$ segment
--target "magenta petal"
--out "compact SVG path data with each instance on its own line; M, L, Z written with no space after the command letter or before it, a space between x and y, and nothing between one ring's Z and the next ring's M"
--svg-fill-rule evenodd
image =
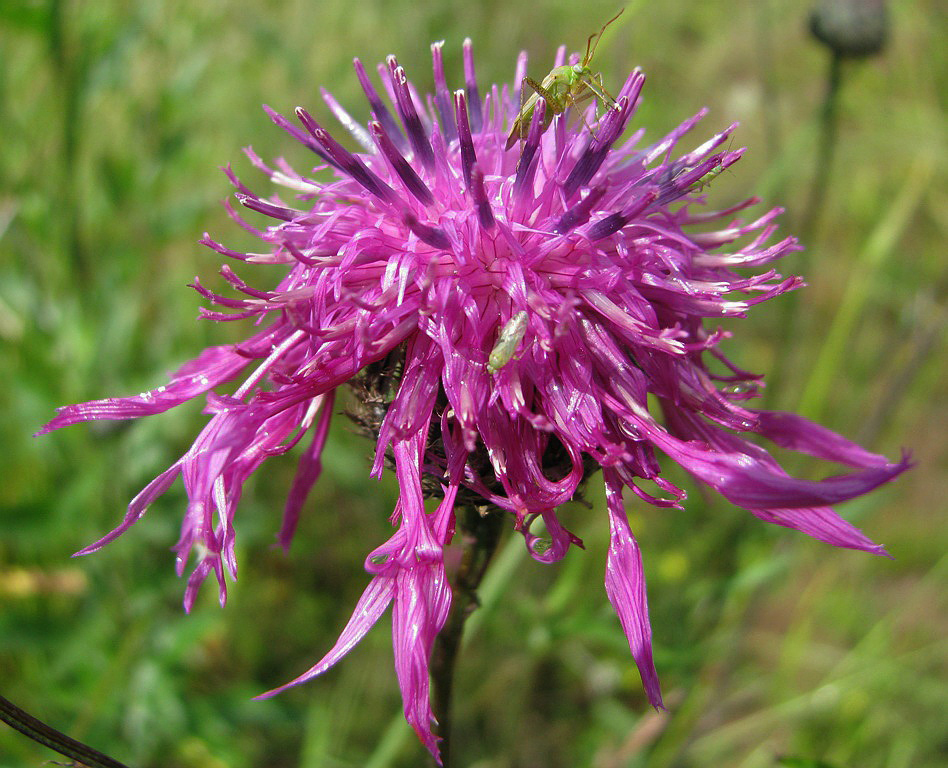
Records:
M392 600L395 593L395 584L392 578L377 575L367 586L356 606L349 620L332 649L317 663L297 678L283 685L255 697L259 699L268 698L289 688L306 682L321 674L333 666L358 644L368 631L373 627Z
M428 663L435 638L447 619L452 595L445 573L442 550L448 519L452 513L453 494L445 500L434 515L428 515L424 510L419 472L424 435L419 435L410 440L397 442L394 447L396 470L400 484L399 506L402 514L402 528L405 532L405 545L392 564L395 583L395 603L393 613L393 642L396 672L402 694L405 716L429 751L440 762L437 740L430 727L435 720L430 705Z
M120 420L136 418L163 412L210 390L234 377L251 362L246 353L233 346L219 346L206 349L196 358L185 364L173 374L168 384L136 396L120 398L109 398L58 408L58 415L45 425L36 435L42 435L66 426L90 420Z
M173 483L181 471L180 460L170 467L148 484L130 503L122 523L100 539L75 553L76 556L85 555L95 552L121 535L143 516L151 502L164 493Z
M396 574L395 606L393 612L393 642L396 672L403 697L405 716L431 754L440 762L437 740L430 727L436 721L430 705L429 688L429 660L434 639L445 623L451 603L451 592L441 563L419 563Z
M334 392L329 392L320 406L321 411L311 444L300 457L298 469L288 496L284 514L283 524L277 537L278 542L284 550L288 549L297 525L303 505L309 492L321 474L322 468L321 456L328 434L334 400Z
M709 453L689 447L681 452L681 464L736 505L751 509L822 506L842 502L864 494L890 481L909 468L910 463L907 457L897 464L890 464L886 467L826 478L820 481L807 481L776 473L755 459L743 454Z
M900 462L815 481L802 480L787 475L766 451L743 440L716 430L705 429L700 436L718 442L717 447L698 440L680 440L652 422L635 416L636 421L647 431L652 441L673 459L736 505L749 509L764 509L826 506L848 500L868 492L892 480L911 466L910 458L904 454Z
M610 544L607 560L605 582L607 595L615 610L628 640L633 658L637 665L650 703L659 710L664 708L657 674L652 657L651 636L644 573L640 549L632 533L627 520L622 499L622 487L612 470L604 470L606 479L607 503L610 522Z
M761 520L797 530L834 546L855 549L881 555L888 554L883 547L873 542L854 526L842 518L829 507L814 507L810 508L750 510L752 514Z
M853 442L824 427L793 413L769 411L754 411L759 420L756 431L779 445L792 450L859 468L883 468L891 466L887 458L881 455L870 452Z

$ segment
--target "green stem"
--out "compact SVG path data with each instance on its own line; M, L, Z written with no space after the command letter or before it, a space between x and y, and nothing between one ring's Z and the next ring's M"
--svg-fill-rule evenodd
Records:
M796 273L806 277L814 245L814 240L825 206L835 154L838 134L838 105L842 79L843 56L834 51L831 55L819 120L820 134L813 180L797 236L806 249L797 255ZM795 291L781 297L782 309L779 326L785 347L800 334L799 297ZM772 383L768 393L768 407L774 407L785 386L784 379L789 361L787 354L777 356L772 370L768 378Z
M773 36L773 18L770 0L761 0L757 5L756 23L757 27L757 51L759 76L762 96L761 103L761 117L768 162L773 163L781 155L780 116L778 90L775 84L773 54L775 47Z
M61 174L58 186L62 211L64 245L72 270L70 277L74 277L84 284L89 281L91 269L83 240L81 223L78 166L86 82L85 62L81 54L82 46L77 46L67 37L72 30L64 0L51 0L47 35L55 80L60 92L59 96L61 125Z
M838 114L839 96L842 80L842 56L834 51L831 56L826 84L826 90L820 116L820 136L815 173L806 210L801 225L799 234L804 243L808 243L816 232L825 205L838 137Z

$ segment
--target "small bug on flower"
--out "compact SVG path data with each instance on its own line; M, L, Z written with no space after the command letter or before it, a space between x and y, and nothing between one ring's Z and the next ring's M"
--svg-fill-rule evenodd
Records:
M528 312L520 311L509 320L501 330L496 343L489 355L487 369L489 373L495 373L512 359L517 347L524 337L528 322Z
M524 77L523 82L535 91L525 102L516 117L504 148L508 150L519 140L526 138L534 112L541 98L546 102L547 108L543 117L543 132L549 127L554 116L560 114L568 107L578 105L594 96L610 107L616 107L615 99L608 94L603 85L601 73L594 73L590 67L597 46L606 28L624 12L622 8L614 17L604 24L599 33L588 37L586 53L581 63L556 67L539 83L528 76ZM520 91L523 95L523 83Z

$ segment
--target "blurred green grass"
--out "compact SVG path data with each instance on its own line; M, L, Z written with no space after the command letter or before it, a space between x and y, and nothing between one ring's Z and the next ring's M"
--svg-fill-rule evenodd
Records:
M562 41L577 49L616 9L608 2L510 4L375 2L102 2L7 0L0 6L0 433L5 450L0 496L0 692L44 720L138 768L415 766L425 757L401 720L388 631L383 625L326 678L264 703L249 698L300 673L331 645L365 583L363 554L386 538L395 485L366 483L370 447L337 420L325 466L289 557L271 547L294 461L277 461L251 483L238 516L241 574L223 611L207 589L190 617L182 614L171 552L184 499L180 489L168 493L131 532L96 556L71 561L68 556L113 526L133 493L185 450L203 419L193 405L138 423L77 427L37 441L29 437L61 404L148 388L205 345L239 338L240 328L193 321L199 301L185 285L196 274L213 286L220 258L195 244L204 230L236 247L245 242L217 203L231 191L217 167L230 162L255 189L266 186L239 151L251 142L262 157L306 158L259 110L263 102L285 111L299 103L325 115L317 87L326 85L355 116L367 112L350 65L354 55L369 64L394 51L422 93L431 86L428 43L444 38L449 83L460 82L460 41L472 37L480 82L510 82L517 51L527 48L538 73ZM781 756L806 758L839 767L934 768L948 763L946 462L945 309L948 206L944 180L945 13L931 1L892 3L892 39L882 58L847 66L841 104L840 144L821 225L803 255L786 258L781 271L807 268L792 328L777 302L755 309L728 348L738 363L755 371L781 370L767 397L782 408L804 407L828 425L894 457L902 444L913 448L919 466L896 484L842 509L895 556L892 561L832 549L789 531L768 527L694 487L684 513L638 508L632 521L645 553L658 666L671 707L668 716L651 713L601 584L607 536L600 504L564 513L588 547L552 569L525 561L513 544L485 595L459 671L456 749L462 764L482 768L584 766L776 766ZM714 181L708 197L722 206L752 192L787 207L782 231L799 226L812 173L826 55L804 31L808 2L631 2L600 48L595 63L611 83L639 64L649 77L637 121L654 139L705 105L712 109L693 141L740 119L737 141L749 149L738 167ZM0 768L41 765L52 754L0 725Z

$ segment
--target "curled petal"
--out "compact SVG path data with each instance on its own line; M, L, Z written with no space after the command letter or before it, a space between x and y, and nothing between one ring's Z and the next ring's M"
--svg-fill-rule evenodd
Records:
M434 640L446 621L451 601L451 591L446 578L443 563L430 563L420 562L399 572L396 577L395 604L393 612L393 643L396 672L403 699L405 716L423 743L435 758L439 760L437 741L430 726L436 721L431 708L429 692L429 660Z

